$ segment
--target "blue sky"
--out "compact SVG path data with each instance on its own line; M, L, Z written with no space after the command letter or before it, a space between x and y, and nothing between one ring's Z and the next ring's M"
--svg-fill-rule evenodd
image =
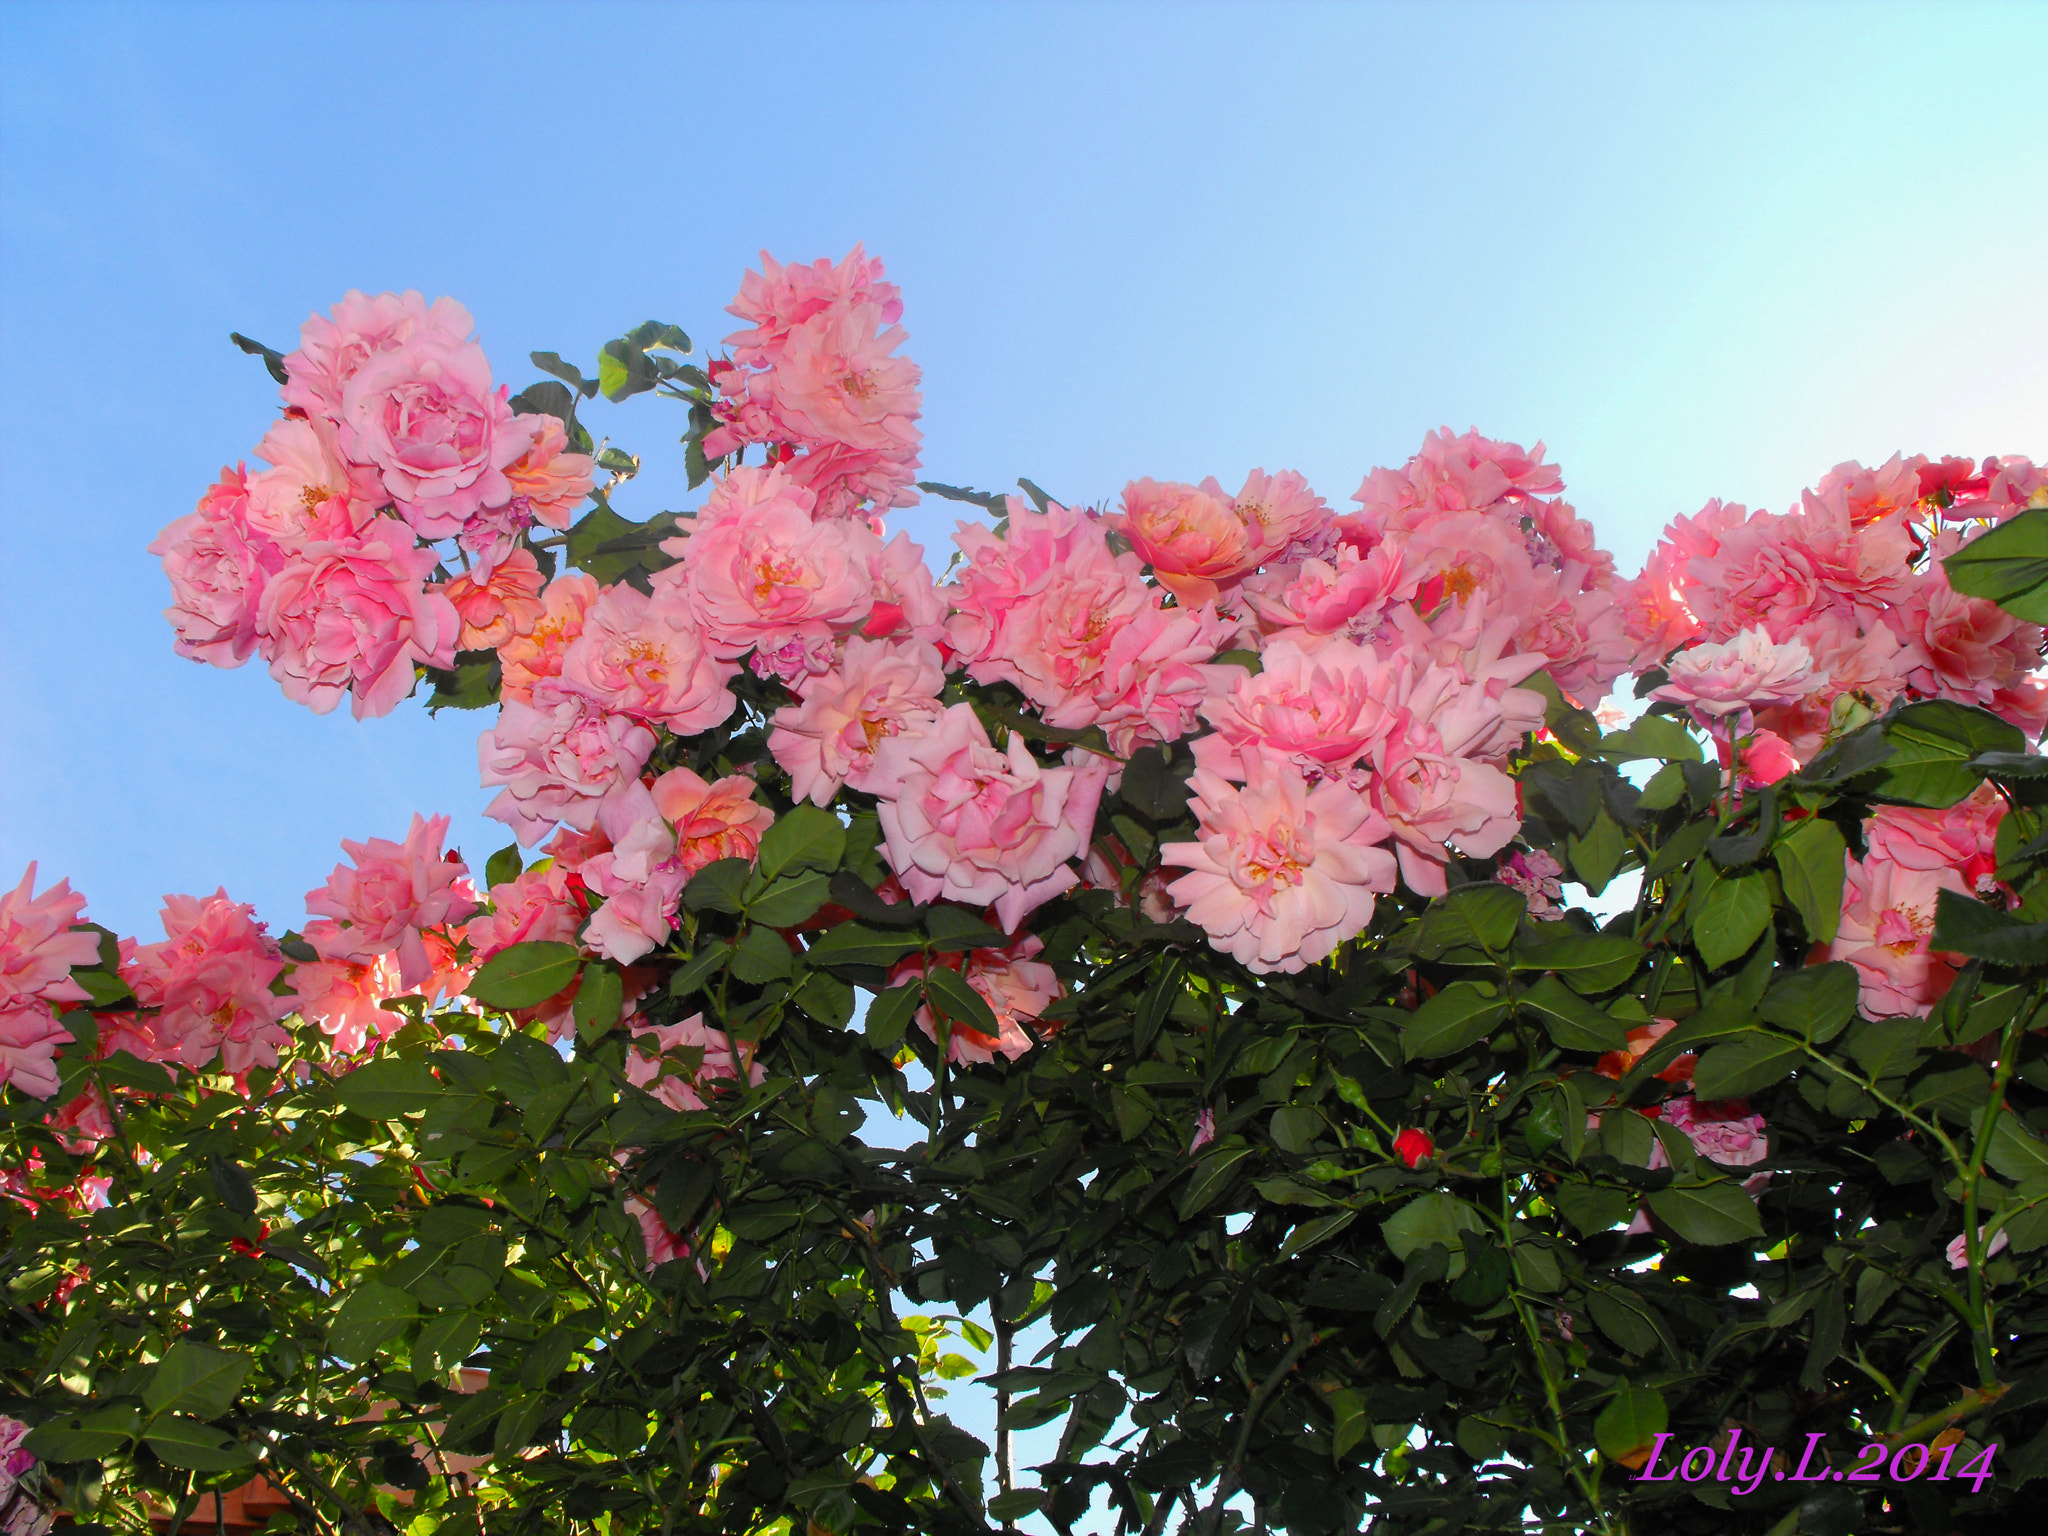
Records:
M411 810L448 811L474 864L507 839L478 816L473 716L315 717L284 700L258 666L222 673L172 656L161 573L142 546L260 436L276 402L262 368L224 343L235 328L288 348L304 315L353 287L456 294L503 377L522 387L534 347L588 361L602 341L651 316L715 342L732 324L719 312L758 247L801 260L866 242L904 286L912 351L926 371L927 476L993 487L1026 473L1066 499L1107 498L1133 475L1233 481L1253 466L1298 468L1334 503L1441 423L1551 445L1575 501L1631 569L1664 521L1714 495L1781 506L1836 461L1912 451L2048 455L2048 128L2032 78L2048 40L2041 6L1167 6L35 5L0 6L0 418L9 430L0 511L0 874L70 875L102 922L151 937L162 892L227 889L285 928L351 837L401 835ZM649 466L620 504L643 515L684 504L668 407L643 398L589 416ZM947 510L916 508L901 523L942 544Z

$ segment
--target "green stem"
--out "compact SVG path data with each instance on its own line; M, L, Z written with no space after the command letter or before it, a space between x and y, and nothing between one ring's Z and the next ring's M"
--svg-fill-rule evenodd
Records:
M1981 1388L1989 1389L1997 1384L1997 1369L1992 1337L1994 1307L1985 1294L1983 1269L1985 1240L1979 1233L1978 1199L1982 1180L1984 1159L2004 1106L2005 1093L2017 1067L2020 1047L2037 1007L2038 988L2030 988L2002 1036L1992 1092L1980 1114L1968 1161L1962 1168L1964 1187L1964 1234L1968 1276L1968 1299L1973 1325L1973 1347Z

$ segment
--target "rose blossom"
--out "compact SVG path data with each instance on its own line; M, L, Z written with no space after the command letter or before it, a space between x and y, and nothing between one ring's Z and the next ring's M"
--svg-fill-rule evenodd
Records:
M885 307L871 300L856 299L831 306L789 330L771 370L749 382L756 397L765 386L773 413L787 437L805 442L839 444L853 449L887 452L915 451L920 439L921 369L911 359L892 355L908 335L889 321Z
M1699 718L1716 719L1765 706L1794 702L1827 686L1827 676L1815 672L1810 651L1800 640L1777 645L1762 629L1747 629L1725 644L1698 644L1678 654L1666 665L1670 682L1652 692L1652 698L1687 704Z
M1361 505L1358 524L1374 536L1410 531L1436 512L1481 509L1505 502L1516 507L1531 497L1553 494L1563 488L1557 465L1542 462L1545 449L1540 440L1533 449L1484 438L1474 429L1455 436L1448 426L1428 434L1421 448L1401 470L1378 468L1370 472L1352 499Z
M903 312L898 285L883 281L884 263L865 256L864 245L858 244L836 265L821 257L810 264L781 264L763 250L761 271L748 270L743 276L739 293L726 310L751 325L723 338L736 361L747 366L772 366L781 356L791 330L835 307L860 301L875 304L884 323L894 324Z
M1403 1129L1393 1140L1393 1153L1407 1168L1414 1169L1434 1154L1435 1144L1429 1134L1419 1128L1411 1127Z
M800 682L800 702L775 712L768 747L776 762L791 775L793 796L825 807L843 783L867 790L875 749L881 741L909 729L929 728L943 710L938 698L945 681L937 648L922 642L872 641L856 637L849 640L837 667Z
M713 653L729 660L763 644L771 649L793 639L829 641L862 626L874 604L869 562L883 548L872 530L842 518L813 522L811 493L795 485L781 468L743 467L732 471L680 546L681 564L664 573L695 619Z
M951 706L927 729L886 738L877 746L870 777L885 834L887 860L912 896L920 902L943 898L974 906L994 905L1003 928L1014 932L1024 915L1076 885L1078 878L1069 861L1086 851L1110 763L1092 755L1080 766L1044 767L1033 758L1020 735L1011 735L1007 754L995 750L972 707L964 703Z
M99 964L99 937L92 931L72 931L83 919L85 899L63 879L36 896L33 889L38 866L31 862L15 888L0 895L0 1008L28 1002L89 1002L90 994L69 976L72 968Z
M688 875L724 857L754 859L761 839L775 818L771 809L754 800L755 781L740 773L709 783L688 769L679 767L662 774L648 790L655 808L676 833L676 857Z
M563 653L559 686L591 698L610 712L665 726L678 735L692 735L719 725L730 715L737 702L727 685L739 669L714 657L685 607L667 586L658 586L652 597L625 583L604 590L582 615L580 632Z
M121 973L143 1005L160 1010L147 1027L156 1044L149 1056L203 1069L218 1056L224 1071L237 1076L257 1066L274 1067L291 1037L279 1021L290 1010L291 998L273 993L270 985L284 968L284 956L250 906L233 902L222 889L210 897L166 895L161 914L166 939L146 945L130 938L121 942Z
M706 1107L699 1089L719 1081L737 1085L739 1076L733 1040L724 1032L708 1028L701 1013L666 1026L636 1023L632 1031L633 1044L627 1051L624 1070L628 1082L648 1092L676 1111L694 1111ZM757 1086L765 1079L764 1069L756 1062L748 1061L747 1083ZM698 1053L695 1064L668 1056L677 1051ZM678 1072L668 1071L669 1066L684 1068Z
M1768 1154L1767 1127L1763 1117L1752 1113L1745 1098L1707 1102L1688 1096L1667 1100L1661 1107L1661 1121L1684 1132L1697 1154L1723 1166L1748 1166L1764 1160Z
M459 650L493 649L518 636L530 633L546 609L540 597L545 581L531 551L517 548L480 579L478 573L464 573L435 588L451 602L460 618L461 628L457 643Z
M1596 1073L1618 1080L1627 1074L1654 1046L1659 1039L1676 1027L1676 1020L1658 1017L1649 1024L1632 1027L1626 1032L1624 1049L1603 1053L1595 1066ZM1659 1080L1674 1083L1689 1082L1697 1059L1696 1053L1687 1052L1676 1057L1656 1074Z
M1036 936L1025 934L1002 949L972 949L958 968L962 977L995 1015L999 1031L991 1036L958 1019L948 1018L947 1059L956 1064L987 1064L998 1055L1014 1061L1038 1044L1025 1026L1038 1020L1047 1006L1065 993L1052 968L1036 959L1044 945ZM892 987L927 974L925 956L911 956L896 965L888 978ZM938 1019L928 1001L919 1008L914 1018L930 1039L939 1040Z
M1291 637L1306 650L1337 636L1368 643L1378 635L1388 606L1413 594L1415 582L1406 575L1399 550L1392 543L1382 543L1363 553L1353 544L1340 545L1327 559L1308 558L1296 566L1283 566L1246 581L1243 597L1267 629Z
M479 737L481 783L505 786L484 813L512 827L522 844L531 846L562 821L588 832L595 824L601 798L636 775L656 744L654 731L624 715L611 713L592 700L549 679L534 686L529 703L506 702L497 725Z
M333 420L341 416L344 387L368 358L400 346L418 334L431 333L448 342L462 343L474 332L474 322L467 309L451 297L438 298L430 307L418 291L369 297L353 289L326 316L312 315L302 326L300 348L283 359L288 378L282 392L287 404Z
M1284 760L1312 776L1340 776L1390 730L1397 687L1390 679L1404 664L1389 663L1363 647L1339 642L1309 654L1288 637L1273 641L1262 654L1257 675L1235 666L1211 668L1212 685L1200 712L1217 733L1200 739L1197 748L1202 765L1242 781L1253 763Z
M1258 565L1259 547L1220 486L1210 479L1199 486L1145 479L1129 482L1122 495L1122 514L1117 527L1141 560L1152 567L1156 579L1184 603L1193 606L1215 601L1224 587Z
M700 868L723 857L754 858L774 813L753 800L754 780L735 774L709 784L687 768L678 767L658 777L650 787L630 782L604 801L598 815L614 846L585 860L579 872L592 891L606 899L585 930L586 941L607 957L628 964L646 954L669 937L683 886Z
M327 528L354 529L387 500L374 470L350 463L342 454L331 422L288 415L273 422L254 452L271 467L247 476L249 526L263 536L289 548Z
M74 1038L47 1001L0 1001L0 1088L10 1083L34 1097L47 1098L59 1092L60 1080L54 1063L57 1050L71 1044Z
M508 504L516 513L549 528L563 530L569 526L573 512L592 489L594 461L589 454L569 452L567 430L562 421L550 413L538 412L519 416L511 429L528 437L527 449L505 466L504 475L511 492Z
M582 573L565 573L549 582L541 595L541 611L526 634L516 634L498 647L502 672L501 697L505 702L529 703L533 686L544 679L559 678L563 657L572 642L581 634L585 614L602 591L594 579Z
M224 668L239 667L258 643L256 613L268 576L286 562L284 552L248 524L247 471L223 469L219 480L201 497L197 510L170 523L146 549L160 558L172 588L172 606L164 611L176 635L174 647L178 654Z
M458 532L465 520L481 508L505 506L513 492L503 470L527 451L532 439L514 428L506 389L494 388L489 364L479 345L423 330L401 344L366 358L343 386L339 422L341 448L349 458L375 466L404 519L421 534L435 540Z
M1962 1270L1968 1267L1968 1242L1966 1233L1960 1233L1945 1246L1945 1257L1951 1269ZM2002 1228L1985 1244L1984 1233L1989 1228L1987 1224L1979 1229L1980 1256L1987 1259L2005 1249L2009 1243L2008 1232Z
M466 865L452 849L444 858L440 847L450 824L447 815L426 819L415 812L403 844L380 838L341 841L355 868L338 864L325 885L306 894L306 910L319 916L305 927L304 937L324 959L366 963L385 953L398 955L402 983L410 990L425 982L433 968L425 947L423 931L462 923L477 909Z
M1189 869L1168 888L1190 919L1209 932L1211 943L1256 971L1299 971L1363 930L1372 915L1375 895L1395 888L1395 858L1379 845L1390 834L1387 823L1356 791L1327 780L1309 787L1290 766L1254 760L1243 789L1208 769L1197 768L1190 780L1201 840L1162 845L1161 862Z
M463 931L479 964L516 943L539 941L573 942L582 916L570 894L567 879L570 870L558 859L543 869L525 871L512 880L489 888L488 895L493 909L473 916Z
M413 690L416 665L451 667L461 621L447 598L426 592L420 583L437 561L433 549L418 547L404 524L379 515L353 535L312 540L271 576L263 591L255 625L273 674L287 696L322 714L332 711L346 691L353 696L352 713L359 719L385 715Z
M1993 786L1986 782L1958 803L1943 810L1896 806L1876 806L1865 823L1866 860L1884 860L1915 871L1956 875L1956 889L1981 896L1995 889L1997 831L2006 811L2006 802Z
M1539 849L1513 851L1504 858L1494 877L1496 881L1519 891L1526 897L1528 916L1541 921L1562 911L1562 866L1549 852Z
M1838 932L1828 958L1850 962L1860 974L1859 1008L1869 1017L1926 1016L1954 978L1950 957L1929 948L1939 890L1960 888L1960 878L1952 871L1922 871L1888 860L1847 858L1843 908Z

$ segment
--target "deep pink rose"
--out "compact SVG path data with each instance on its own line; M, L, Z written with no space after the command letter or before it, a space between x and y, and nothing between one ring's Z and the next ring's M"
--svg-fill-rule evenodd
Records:
M876 751L870 780L887 840L886 855L897 876L917 901L945 899L979 907L993 903L1004 930L1015 931L1026 914L1074 886L1079 879L1070 861L1085 852L1111 764L1091 755L1079 766L1045 767L1032 757L1020 735L1011 735L1007 754L995 750L970 704L952 705L930 728L885 738Z
M271 540L253 529L249 524L246 469L223 470L220 480L203 495L197 510L170 523L147 548L160 557L172 587L173 603L164 613L177 635L173 646L180 655L229 669L241 665L258 643L257 613L267 580L287 559Z
M121 943L122 974L142 1004L161 1010L147 1026L156 1046L147 1055L198 1070L218 1059L223 1070L238 1076L257 1066L274 1068L291 1037L280 1021L291 1008L291 997L275 994L270 986L283 969L284 957L251 906L234 902L221 889L208 898L167 894L161 914L166 939L148 945L129 938Z

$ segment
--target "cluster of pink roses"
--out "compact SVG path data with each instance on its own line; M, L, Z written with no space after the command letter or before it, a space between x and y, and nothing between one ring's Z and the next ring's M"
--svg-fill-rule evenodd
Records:
M1934 460L1896 455L1875 470L1853 463L1837 466L1789 512L1774 515L1712 500L1697 515L1674 519L1639 577L1617 589L1637 669L1657 667L1677 646L1694 646L1670 660L1671 686L1661 693L1714 718L1742 712L1735 734L1751 734L1767 753L1781 740L1791 758L1810 758L1832 731L1902 699L1944 698L1992 709L2037 737L2048 722L2048 689L2033 675L2039 664L2042 627L2015 619L1991 602L1956 592L1940 561L1977 533L2028 506L2048 505L2048 473L2021 457Z
M751 324L725 338L731 357L710 366L718 425L703 441L706 457L717 459L753 444L767 445L769 462L782 464L796 483L813 493L820 518L913 504L920 445L920 368L894 353L907 336L899 324L902 307L898 286L882 280L884 266L857 247L835 266L822 258L808 266L783 265L764 253L760 272L748 271L729 312Z
M505 620L503 598L530 598L539 581L532 557L516 541L535 521L558 529L591 488L589 457L568 452L564 425L551 415L516 415L475 341L469 313L452 299L351 293L326 316L307 320L300 349L285 357L284 413L254 450L268 468L224 470L193 512L171 523L149 548L161 557L174 590L170 618L181 654L222 667L240 666L253 651L264 659L287 696L324 714L348 694L357 718L386 714L413 690L419 665L443 667ZM435 541L453 537L474 565L453 583L435 583Z

